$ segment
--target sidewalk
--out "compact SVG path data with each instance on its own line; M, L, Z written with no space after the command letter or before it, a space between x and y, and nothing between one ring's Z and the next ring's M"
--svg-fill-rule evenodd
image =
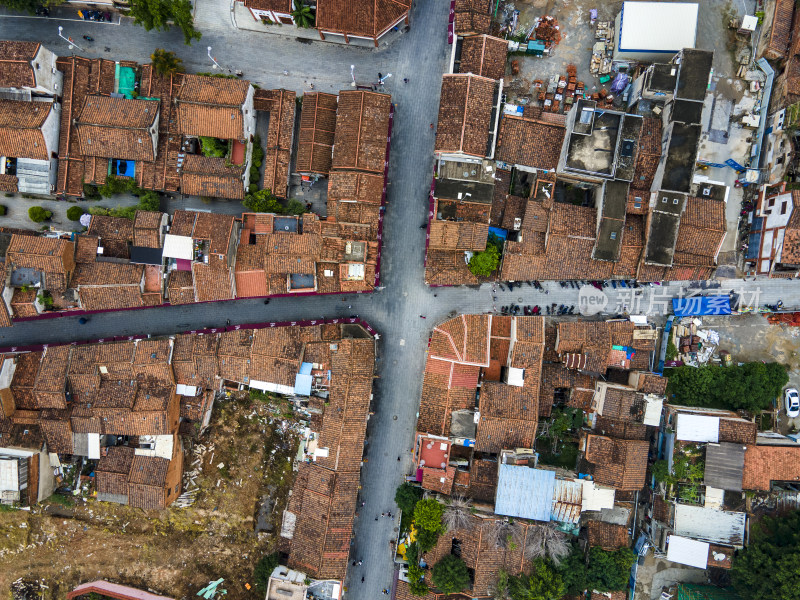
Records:
M202 31L219 29L229 24L234 29L277 35L289 38L294 38L302 43L327 42L366 48L376 48L372 40L349 37L350 43L345 42L344 37L340 35L325 35L325 40L321 39L319 32L316 28L305 29L289 25L283 25L275 24L267 25L255 18L248 8L240 1L232 0L228 3L223 0L195 0L195 26ZM397 30L390 31L378 40L379 47L387 46L402 35L404 26L398 26Z

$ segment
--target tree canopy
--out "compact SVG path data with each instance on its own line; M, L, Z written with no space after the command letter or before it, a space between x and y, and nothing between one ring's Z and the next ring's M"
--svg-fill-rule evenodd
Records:
M732 582L735 590L744 598L759 598L775 600L800 600L800 510L779 518L765 517L751 529L750 545L737 553L734 558L731 571Z
M182 59L177 57L175 53L158 47L150 56L153 67L158 74L165 75L178 72L183 72L184 68Z
M27 12L33 14L38 7L52 7L60 4L65 0L0 0L0 6L3 6L9 9L21 12Z
M488 244L485 251L478 252L474 253L468 264L470 272L477 276L489 277L497 268L500 261L500 254L495 245Z
M414 509L417 503L422 497L423 492L421 488L413 485L408 482L404 482L397 488L395 496L395 502L403 513L414 514Z
M129 15L134 18L134 23L142 26L148 31L153 29L160 30L166 30L172 22L183 31L185 45L189 45L192 41L201 39L201 33L194 28L192 10L192 3L188 0L130 0L130 10Z
M39 206L33 206L28 209L28 215L30 219L34 222L39 223L44 221L52 217L52 212L43 208Z
M85 212L83 208L79 206L75 205L68 208L66 212L67 218L72 221L79 221Z
M429 498L418 501L414 509L414 522L417 528L437 533L440 533L443 529L442 518L444 510L444 506L435 499Z
M303 2L303 0L294 0L293 5L294 9L291 13L296 26L303 28L310 28L314 26L315 20L315 16L310 7Z
M630 570L636 557L634 553L628 548L623 548L613 552L606 551L599 547L590 548L588 565L586 564L585 555L578 545L574 544L571 554L563 560L557 569L563 580L566 594L573 595L579 594L587 589L594 589L605 592L622 590L626 588L630 577Z
M273 194L270 189L262 189L247 195L246 199L242 202L245 207L254 212L265 213L272 213L281 214L284 212L284 208Z
M788 381L786 367L778 363L751 362L740 366L725 367L714 365L698 367L679 367L670 369L665 373L668 377L667 395L670 402L676 404L737 410L742 409L752 413L770 408Z
M464 561L452 554L448 554L441 559L433 568L432 572L433 582L437 588L446 594L450 594L462 591L470 586L470 576Z
M508 577L508 589L512 600L560 600L565 594L566 589L561 574L553 568L552 563L544 559L538 559L533 562L533 572L529 575L523 574L517 577Z

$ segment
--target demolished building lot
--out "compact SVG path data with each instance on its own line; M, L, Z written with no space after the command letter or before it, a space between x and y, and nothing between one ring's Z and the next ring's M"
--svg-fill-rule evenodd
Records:
M19 474L14 490L3 492L3 509L0 513L2 588L34 571L47 588L43 598L63 598L66 591L91 578L113 577L116 582L183 597L218 577L243 583L228 586L228 598L253 598L253 568L263 556L279 551L290 568L302 570L307 578L341 581L346 577L366 426L370 408L375 350L373 335L353 319L347 322L286 326L273 324L128 341L47 347L37 352L4 355L0 377L0 462Z

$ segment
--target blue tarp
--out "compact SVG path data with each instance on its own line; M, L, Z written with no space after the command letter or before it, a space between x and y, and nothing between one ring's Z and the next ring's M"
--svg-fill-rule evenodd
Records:
M673 312L677 317L690 316L713 315L727 315L731 314L730 297L726 295L724 296L697 296L673 299Z
M494 234L498 237L504 240L506 240L507 239L508 231L505 229L494 227L490 227L489 229L489 233L493 233Z

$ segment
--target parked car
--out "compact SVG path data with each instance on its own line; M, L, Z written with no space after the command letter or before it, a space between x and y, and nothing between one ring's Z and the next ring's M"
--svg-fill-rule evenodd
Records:
M784 396L786 412L788 417L793 418L800 416L800 395L797 389L793 388L787 388L784 392Z

